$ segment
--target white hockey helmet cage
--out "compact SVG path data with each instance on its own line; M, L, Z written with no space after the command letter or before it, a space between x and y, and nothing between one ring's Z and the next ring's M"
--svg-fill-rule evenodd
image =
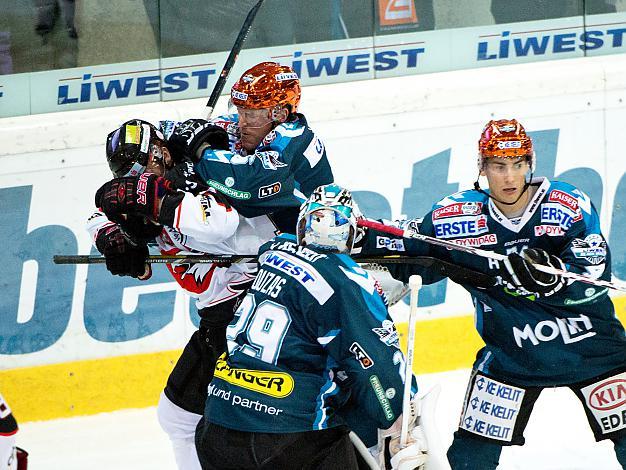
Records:
M350 191L335 184L331 184L317 187L306 202L301 206L297 226L297 240L299 245L316 247L328 251L343 253L349 253L352 249L357 231L357 219L361 216L358 207L353 199Z

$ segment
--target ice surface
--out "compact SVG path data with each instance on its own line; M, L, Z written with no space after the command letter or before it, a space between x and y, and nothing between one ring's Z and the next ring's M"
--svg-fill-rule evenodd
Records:
M161 430L157 421L155 407L120 411L90 416L38 422L23 423L18 434L18 444L30 452L29 468L33 470L109 470L113 469L144 470L176 469L168 438ZM580 403L569 389L546 389L537 402L526 431L526 446L505 448L502 455L500 469L513 470L556 470L616 470L621 468L616 461L611 442L595 443ZM442 388L436 410L443 446L448 447L457 424L469 370L449 372L425 375L418 378L421 389L425 390L438 382Z

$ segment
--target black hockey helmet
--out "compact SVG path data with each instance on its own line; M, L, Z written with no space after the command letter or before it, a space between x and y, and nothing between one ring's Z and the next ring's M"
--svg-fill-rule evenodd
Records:
M140 174L144 171L149 159L151 145L156 141L164 142L164 136L155 126L148 122L140 119L133 119L126 122L107 136L106 151L106 155L109 166L115 177L120 177Z

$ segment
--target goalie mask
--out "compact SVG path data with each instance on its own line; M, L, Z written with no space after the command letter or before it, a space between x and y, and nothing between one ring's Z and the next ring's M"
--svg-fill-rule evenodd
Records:
M163 157L157 143L164 143L164 135L153 125L145 120L134 119L126 122L107 136L106 151L107 161L112 172L115 177L134 176L144 172L149 161L152 152L153 160L162 161Z
M284 107L288 107L290 113L296 113L299 104L301 93L300 80L291 67L274 62L262 62L247 70L233 86L231 90L231 102L235 107L251 109L272 109Z
M301 207L298 219L297 230L297 240L299 245L316 247L328 251L343 253L349 253L352 249L357 231L357 218L361 215L350 191L335 184L330 184L316 188L309 198Z

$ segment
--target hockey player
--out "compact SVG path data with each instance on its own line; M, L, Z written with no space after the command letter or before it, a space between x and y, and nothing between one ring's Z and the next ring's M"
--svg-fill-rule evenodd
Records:
M18 431L18 425L8 404L0 394L0 470L27 470L27 459L28 453L22 449L15 446L16 439L16 435Z
M183 122L168 140L170 149L176 158L187 158L193 162L195 171L203 183L216 189L228 197L234 207L245 217L253 217L270 213L281 231L292 233L300 205L316 187L334 181L323 143L310 128L304 115L297 112L300 101L301 91L298 76L290 67L273 62L262 62L247 70L233 86L231 92L231 114L212 119L210 123L199 118ZM220 127L226 131L230 148L226 151L206 142L208 135L214 138Z
M274 236L277 226L290 232L294 230L299 206L305 196L318 184L331 182L333 178L323 145L308 127L303 115L296 113L300 97L299 81L290 68L273 63L263 63L246 72L233 88L232 96L245 94L249 107L238 108L244 118L236 114L218 118L212 123L201 120L190 120L178 125L165 121L168 139L150 124L139 120L129 121L109 135L107 142L107 158L113 174L118 177L136 176L146 171L161 175L168 170L166 177L174 187L200 194L200 198L186 194L180 207L187 205L189 214L206 212L204 223L180 219L182 225L168 225L171 221L161 213L165 227L145 222L144 217L128 217L113 224L101 211L90 218L90 229L97 247L106 256L107 266L112 273L147 279L151 272L145 261L148 252L146 240L156 236L160 251L165 254L189 254L208 253L239 254L254 253L262 243ZM198 299L201 327L192 337L169 378L158 408L160 423L172 440L179 468L198 468L192 434L204 407L207 385L211 378L217 352L225 348L225 330L241 292L250 284L256 271L256 265L238 263L228 267L205 264L168 264L168 269L184 289ZM230 202L251 218L240 217L236 229L229 237L226 225L216 223L221 207L226 207ZM248 112L254 115L266 115L270 121L261 123L247 118ZM169 183L161 181L162 193L167 195ZM235 210L227 214L230 221L238 219ZM177 215L188 213L174 204ZM131 177L125 184L136 184ZM252 73L256 74L253 81L248 80ZM223 198L214 188L224 193ZM276 222L273 226L268 215Z
M358 209L348 191L333 184L317 188L300 211L296 236L282 234L259 249L259 273L228 328L229 355L219 360L211 383L203 422L197 428L196 443L203 469L302 468L356 468L356 460L345 423L336 411L350 402L381 429L381 461L393 461L394 468L421 468L425 461L424 444L414 418L411 423L410 445L397 453L401 421L404 360L393 324L376 282L348 256L354 242Z
M105 255L108 269L114 274L148 279L152 271L146 262L147 241L154 238L161 252L165 254L181 254L221 253L225 254L254 253L260 245L274 236L276 228L266 216L247 219L239 216L223 197L210 187L196 195L173 190L170 183L161 177L171 156L155 127L144 121L132 120L114 132L107 150L111 169L116 172L116 164L125 159L138 175L118 178L106 184L97 195L97 205L106 211L96 211L88 221L88 228L99 251ZM158 407L159 422L172 440L176 461L181 469L199 468L193 437L197 423L203 411L207 385L211 378L216 357L225 350L225 328L233 315L234 307L240 295L250 284L256 271L256 263L236 263L231 265L172 263L167 267L181 287L196 300L201 326L191 337L169 378ZM146 204L135 204L138 193L144 191ZM141 141L149 142L147 155L141 152ZM117 189L123 187L128 199L119 199Z
M411 227L426 235L495 251L508 256L503 263L464 252L442 248L407 239L403 245L408 254L433 256L488 274L500 276L504 281L499 287L479 288L464 282L475 304L475 324L486 346L478 352L468 386L459 426L447 455L453 469L496 469L503 446L524 445L523 432L535 402L545 387L568 386L581 401L596 440L612 439L617 457L623 467L626 463L626 337L606 290L578 282L569 283L561 277L543 273L534 267L535 263L565 269L597 279L609 280L611 275L610 251L600 229L598 214L588 196L570 184L533 177L535 158L532 141L520 123L514 120L489 121L480 136L478 162L479 174L487 178L489 190L482 190L477 180L474 189L456 193L439 201L418 226L411 220ZM391 266L390 271L400 280L420 268ZM370 232L363 251L374 252L379 233ZM441 279L429 272L420 272L427 284Z

